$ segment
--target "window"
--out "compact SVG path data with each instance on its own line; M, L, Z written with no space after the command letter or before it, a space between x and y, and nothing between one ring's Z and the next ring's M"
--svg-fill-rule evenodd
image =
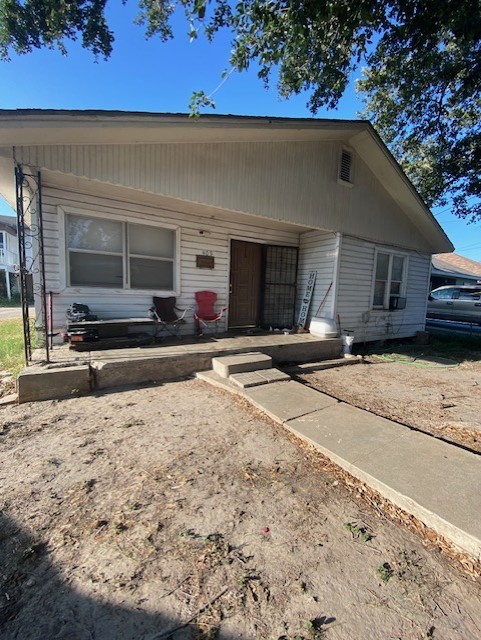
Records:
M458 297L461 300L480 300L481 296L481 291L474 290L470 289L460 289Z
M174 271L176 236L175 230L69 214L66 218L66 232L68 263L69 285L74 286L166 290L174 290Z
M455 290L451 288L447 288L440 290L431 292L430 296L434 299L442 300L447 299L453 299Z
M376 253L376 268L373 299L373 308L389 309L402 308L401 302L405 293L405 286L407 258L405 256L382 252Z

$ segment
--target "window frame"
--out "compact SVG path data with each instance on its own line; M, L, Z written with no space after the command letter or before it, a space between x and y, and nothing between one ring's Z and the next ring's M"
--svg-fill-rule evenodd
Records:
M394 311L390 309L390 297L402 298L406 297L408 269L409 255L405 252L388 249L375 248L374 257L374 264L371 297L371 309L374 311ZM374 305L375 290L377 279L377 263L379 254L387 255L389 257L388 268L388 277L385 283L383 301L382 305ZM397 295L391 293L393 257L398 257L403 259L402 278L400 282L400 291Z
M179 226L163 222L158 224L143 219L135 220L122 216L106 213L98 213L72 207L64 208L59 206L59 233L63 239L61 246L61 262L60 267L62 271L61 277L64 287L68 290L74 290L78 293L88 293L92 292L110 294L114 293L138 295L152 294L154 292L178 297L180 293L179 289L180 275L180 230ZM68 215L101 221L118 222L122 224L122 254L86 249L72 249L77 253L92 253L110 255L121 255L122 261L122 286L94 285L76 285L70 283L70 252L73 250L68 247ZM138 254L129 254L129 238L128 225L132 225L156 229L165 229L173 232L173 258L168 258L145 256L140 256L141 258L162 260L171 262L173 266L173 280L171 289L163 288L131 288L130 283L130 257L138 257Z

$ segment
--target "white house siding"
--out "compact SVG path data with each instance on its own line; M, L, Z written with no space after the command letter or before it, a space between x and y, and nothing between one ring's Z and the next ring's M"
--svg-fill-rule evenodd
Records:
M381 181L353 151L353 187L337 182L341 141L273 142L248 142L115 145L63 145L16 147L16 158L27 165L175 198L302 225L307 228L336 231L378 242L389 243L428 252L428 241L389 194Z
M406 295L406 309L393 311L381 310L372 310L371 305L372 288L375 269L375 249L397 251L395 247L371 243L347 236L343 236L341 244L341 251L337 299L337 309L342 329L346 331L354 332L356 342L398 338L411 336L424 329L426 315L427 295L430 267L430 255L413 252L406 252L408 259L408 269Z
M113 197L109 198L87 193L76 193L44 184L43 203L46 278L47 291L53 291L54 327L59 328L65 325L65 313L68 306L74 302L87 304L93 312L101 318L144 317L152 303L152 295L170 295L166 292L144 291L121 289L66 287L66 277L64 235L62 224L62 211L83 214L95 214L101 217L113 216L121 220L146 224L153 223L173 225L179 229L179 286L176 292L178 306L182 308L195 306L194 292L204 289L217 291L219 308L228 304L230 238L234 238L277 245L298 246L300 236L294 232L268 228L269 223L261 220L257 225L248 220L244 222L215 219L205 216L132 202ZM214 270L196 268L196 256L204 251L211 252L215 260ZM188 312L185 333L194 333L192 313Z
M301 234L299 248L298 294L297 299L297 313L300 308L308 279L310 271L317 271L316 280L309 311L307 325L322 303L321 315L332 318L335 286L335 275L337 259L337 237L335 233L313 231Z
M0 268L10 270L8 271L13 271L15 265L18 265L18 241L16 236L11 233L8 229L3 229L4 237L4 246L2 251L0 251ZM16 218L12 217L12 221L16 224Z

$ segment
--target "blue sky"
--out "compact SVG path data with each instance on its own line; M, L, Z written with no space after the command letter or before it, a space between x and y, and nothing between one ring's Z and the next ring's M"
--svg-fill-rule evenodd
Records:
M124 7L119 4L108 14L116 39L112 56L108 61L95 61L91 53L82 49L79 43L68 43L68 56L62 56L58 51L38 50L21 57L13 55L10 62L0 62L0 108L107 109L170 112L187 112L191 95L194 90L214 91L221 81L222 71L228 67L229 41L228 36L221 36L211 45L202 38L189 42L187 24L182 20L176 21L176 37L168 43L145 39L143 28L132 24L136 13L135 3L131 2ZM241 74L232 74L213 96L216 102L216 113L225 114L295 117L312 117L306 106L307 98L304 94L283 101L278 98L274 87L267 91L253 69ZM455 252L481 262L481 235L479 225L469 225L453 216L447 208L433 210L436 217L455 246ZM354 119L363 106L354 93L354 80L335 111L321 110L316 116ZM10 213L8 206L0 199L0 213Z

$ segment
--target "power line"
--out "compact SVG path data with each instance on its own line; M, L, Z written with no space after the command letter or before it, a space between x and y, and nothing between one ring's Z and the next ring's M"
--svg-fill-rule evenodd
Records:
M457 250L461 250L474 249L481 248L481 243L477 243L477 244L463 246L461 247L457 247Z
M451 205L433 215L435 216L433 217L437 217L447 212L451 212L452 206L453 205ZM480 197L476 195L475 195L468 197L466 200L466 202L468 202L474 199L478 199Z

